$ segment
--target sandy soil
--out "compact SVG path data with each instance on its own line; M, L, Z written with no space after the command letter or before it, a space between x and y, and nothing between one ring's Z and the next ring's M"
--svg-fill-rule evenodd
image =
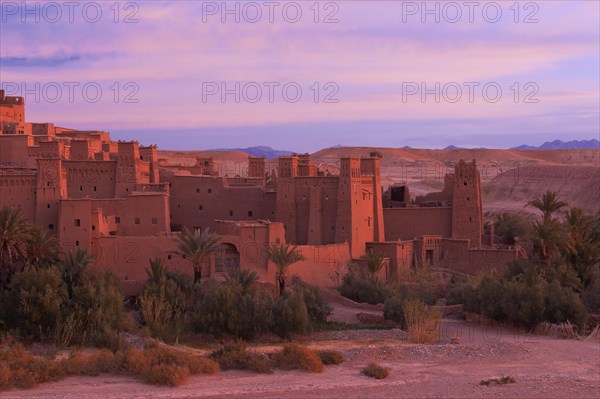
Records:
M600 397L600 344L596 342L521 335L506 329L468 324L462 321L444 320L440 343L430 345L414 345L405 341L391 330L350 332L335 332L337 340L327 340L325 336L314 336L314 341L303 343L312 348L338 348L347 360L339 366L328 366L323 373L314 374L295 371L277 371L269 376L237 371L222 372L217 375L192 377L186 385L175 388L156 387L142 384L132 378L107 375L96 377L71 377L59 382L42 385L30 390L3 392L2 399L17 398L156 398L303 398L385 398L395 397L416 398L587 398ZM371 361L375 361L390 369L390 376L384 380L373 380L361 375L359 370ZM503 376L513 376L517 383L489 387L479 385L480 380ZM448 337L461 335L461 344L450 345ZM258 347L253 350L273 351L277 346Z

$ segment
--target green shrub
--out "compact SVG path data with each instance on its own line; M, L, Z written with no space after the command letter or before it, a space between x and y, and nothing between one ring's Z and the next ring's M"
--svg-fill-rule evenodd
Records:
M318 351L317 353L324 365L334 365L341 364L344 360L344 359L341 353L337 351L329 350L324 350L322 351Z
M307 308L302 294L298 292L292 292L279 298L275 303L273 307L273 324L272 329L274 333L284 338L290 338L294 334L301 334L309 331L310 325Z
M552 323L559 324L568 321L577 326L580 332L583 329L587 315L586 308L578 295L573 292L570 288L565 288L561 287L557 280L547 285L545 296L545 301L544 320Z
M401 328L405 328L405 322L404 309L405 299L398 295L394 295L386 299L384 305L384 320L391 320L400 324Z
M151 269L146 269L149 277L144 290L138 299L138 304L142 325L147 327L152 335L171 342L177 340L182 331L187 329L189 322L189 311L193 287L191 277L168 270L159 258L151 261Z
M360 303L365 302L371 304L383 303L387 297L391 294L390 290L385 283L370 276L356 265L352 265L342 279L342 283L338 288L341 295L355 301Z
M8 298L7 308L9 327L18 329L23 336L31 336L37 339L50 339L61 321L61 309L67 298L67 287L61 278L60 273L56 267L52 267L45 269L37 269L29 267L22 272L15 274L10 285L10 293Z
M268 358L263 355L247 351L246 345L242 342L237 342L235 343L227 344L212 353L210 357L217 362L223 370L235 369L252 371L258 373L271 373L272 371Z
M245 292L238 285L226 284L218 284L202 288L202 293L194 308L193 328L197 332L210 334L216 337L221 337L225 334L246 339L253 339L256 335L269 331L272 321L273 298L267 291L258 289Z
M124 306L124 299L120 289L120 281L112 272L108 271L103 273L85 272L80 286L75 286L73 291L72 306L66 307L64 311L66 321L70 318L76 327L73 329L72 340L66 344L77 344L81 345L90 344L101 347L105 347L115 350L122 349L122 344L119 339L119 331L123 320ZM68 322L61 327L66 328L71 327Z
M380 379L384 379L388 377L389 375L389 369L383 367L377 364L372 362L366 367L362 369L361 373L366 376L371 378Z
M276 366L278 368L286 370L292 370L296 369L311 372L322 372L324 368L324 365L320 357L314 352L304 347L294 344L288 344L283 347L282 351L278 352L273 355L273 359Z
M321 289L317 286L304 283L297 283L294 287L294 291L302 294L307 309L309 320L313 323L324 322L331 313L332 309L325 300Z

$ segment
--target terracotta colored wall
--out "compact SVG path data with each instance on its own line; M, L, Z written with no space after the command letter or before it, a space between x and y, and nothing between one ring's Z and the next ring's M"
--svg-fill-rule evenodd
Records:
M63 161L63 166L67 173L67 184L68 198L112 198L116 196L115 188L117 169L117 161L101 161L89 160L87 161Z
M258 186L230 187L225 186L222 178L199 176L173 176L167 179L171 182L171 196L170 203L172 224L185 226L189 228L200 227L204 228L210 225L213 220L238 220L275 219L275 197Z
M519 258L518 250L481 249L469 248L469 240L460 240L444 239L442 243L442 265L447 268L468 274L476 274L481 271L495 269L502 273L506 270L508 262Z
M4 206L10 206L20 210L23 215L33 222L35 221L36 199L36 191L37 173L24 169L8 169L0 168L0 208Z
M351 260L350 249L348 243L338 243L340 244L322 245L302 245L298 247L307 260L291 265L289 269L289 277L298 276L305 282L318 285L324 288L335 288L340 282L342 277L347 271L347 265Z
M452 208L448 207L430 208L422 208L389 208L383 209L385 228L385 236L388 241L401 239L404 240L410 239L424 235L440 235L447 238L451 237L452 231Z
M22 135L15 135L11 136L4 135L0 135L0 162L5 163L10 163L19 166L35 167L35 160L28 157L28 146L33 145L34 140L32 136Z

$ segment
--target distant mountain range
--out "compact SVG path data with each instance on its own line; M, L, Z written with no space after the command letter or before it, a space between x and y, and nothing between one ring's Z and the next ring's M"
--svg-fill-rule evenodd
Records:
M510 149L514 150L547 150L570 149L593 148L600 148L600 141L596 139L590 140L575 140L566 142L559 140L555 140L551 142L546 142L539 146L535 146L523 145L516 147Z
M596 139L589 140L575 140L566 142L559 140L555 140L551 142L546 142L539 146L522 145L515 147L509 149L513 150L549 150L572 149L593 148L600 149L600 141ZM259 157L263 156L267 159L274 159L281 156L285 156L293 154L293 151L281 150L274 149L269 146L252 146L254 147L242 148L223 148L213 149L210 151L238 151L246 153L252 156ZM453 145L449 145L443 150L464 149L464 148ZM343 148L347 146L339 144L328 148ZM405 146L404 149L413 149L409 146ZM486 149L481 147L479 148L470 148L473 149Z
M237 151L244 152L255 157L261 157L263 156L267 159L273 159L281 156L285 156L289 155L293 153L292 151L281 150L277 150L272 148L268 146L252 146L254 147L242 148L225 148L213 149L210 151Z

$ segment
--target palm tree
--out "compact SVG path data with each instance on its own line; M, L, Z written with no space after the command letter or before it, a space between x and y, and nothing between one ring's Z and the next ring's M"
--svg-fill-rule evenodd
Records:
M259 277L257 273L253 271L245 269L233 268L229 268L226 278L228 282L236 284L240 286L242 290L242 294L246 294L252 285L258 281Z
M76 248L78 249L64 253L60 265L63 277L68 289L69 298L72 298L75 285L78 284L84 271L95 259L90 255L86 249Z
M291 246L287 244L271 244L266 251L267 258L275 264L277 269L276 274L276 278L278 282L280 291L280 296L284 295L285 291L285 282L287 275L287 270L289 266L299 261L306 259L301 253L297 246Z
M564 250L568 249L572 246L570 238L562 224L555 219L544 219L544 220L533 222L533 238L534 248L538 254L543 266L547 267L551 258L556 254L558 250Z
M378 274L381 270L385 264L384 259L385 258L383 254L376 253L370 250L365 253L365 258L367 265L367 270L372 279L377 279Z
M153 259L149 259L150 269L146 268L145 270L148 276L148 282L154 284L159 284L166 279L167 274L167 270L162 259L157 257Z
M29 234L30 226L25 217L19 211L5 205L0 211L0 282L7 283L10 278L10 275L14 272L13 268L14 262L20 259L24 260L26 256L27 239Z
M59 259L59 248L58 243L54 235L53 235L39 226L32 226L27 242L28 246L27 261L30 265L40 266L44 267L52 265Z
M569 205L566 202L558 200L557 193L552 191L547 191L539 198L534 198L527 203L527 206L532 206L538 209L542 212L544 220L548 220L552 218L552 214L557 211Z
M194 284L198 283L201 279L202 275L202 269L208 256L218 250L221 237L218 234L209 232L207 227L203 232L196 228L193 232L186 228L173 241L179 251L172 252L191 262L193 266L194 278Z

